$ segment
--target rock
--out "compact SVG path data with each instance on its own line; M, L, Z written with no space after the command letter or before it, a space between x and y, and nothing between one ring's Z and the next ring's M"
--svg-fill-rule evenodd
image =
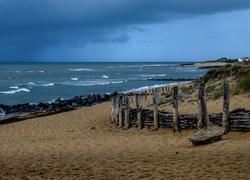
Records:
M79 105L75 102L73 102L72 105L72 107L77 107Z
M224 133L224 128L216 126L210 125L212 126L206 127L194 133L189 139L194 145L198 145L211 143L217 141L222 140L222 137Z

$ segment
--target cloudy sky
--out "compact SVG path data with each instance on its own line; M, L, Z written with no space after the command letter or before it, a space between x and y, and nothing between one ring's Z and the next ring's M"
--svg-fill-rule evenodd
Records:
M250 56L250 0L0 0L0 62L23 61L80 61L84 62L105 61L197 61L213 59L217 59L221 57L236 58Z

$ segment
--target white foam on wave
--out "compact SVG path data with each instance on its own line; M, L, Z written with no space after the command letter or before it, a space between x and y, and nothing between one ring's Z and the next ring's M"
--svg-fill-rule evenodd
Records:
M177 66L176 71L187 72L194 72L199 71L201 70L196 67L178 67Z
M103 85L114 84L123 83L123 81L101 81L95 80L97 81L73 81L75 82L71 81L67 81L62 83L62 85L77 86L92 86Z
M177 66L177 64L139 64L137 65L132 65L124 66L124 68L137 68L152 67L168 67Z
M21 88L19 89L7 91L0 91L1 94L13 94L21 92L30 92L30 90L26 88Z
M79 68L77 69L68 69L71 71L77 71L75 72L82 71L95 71L93 69L87 68Z
M54 86L54 83L48 83L46 84L41 84L40 86L46 87L49 86Z
M167 75L165 74L161 74L157 75L159 77L163 77Z
M77 78L71 78L71 80L76 81L79 79Z
M28 82L30 83L26 83L30 86L40 86L45 87L50 86L54 86L54 83L46 83L40 82L42 83L37 83L37 84L33 82Z
M11 86L8 88L13 89L18 89L20 87L16 86Z
M142 74L138 76L141 76L139 77L147 78L160 77L166 76L166 74Z
M4 110L1 108L0 109L0 116L5 116L6 115Z
M122 92L123 93L127 93L136 92L143 91L151 89L163 87L168 86L179 84L184 84L189 82L191 81L186 81L188 82L174 83L162 84L158 84L151 86L146 86L137 88L133 88L133 89Z
M102 75L101 78L108 79L109 77L110 76L104 75Z
M35 85L35 83L33 82L30 82L26 84L30 85Z
M42 70L38 72L43 73L45 72Z

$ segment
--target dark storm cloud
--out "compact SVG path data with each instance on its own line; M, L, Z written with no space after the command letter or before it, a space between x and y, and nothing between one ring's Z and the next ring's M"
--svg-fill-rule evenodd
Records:
M0 61L11 60L24 60L24 58L32 60L38 52L50 47L54 47L63 45L74 46L81 46L87 43L122 43L126 42L130 39L129 32L134 31L144 31L139 26L145 24L157 23L174 19L189 18L194 16L246 9L250 8L250 0L190 0L186 1L180 0L83 0L0 0Z

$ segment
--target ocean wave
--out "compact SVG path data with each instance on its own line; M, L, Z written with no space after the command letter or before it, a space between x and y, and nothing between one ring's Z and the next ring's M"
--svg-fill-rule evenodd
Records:
M79 79L77 78L71 78L71 80L76 81Z
M21 88L19 89L7 91L0 91L1 94L13 94L21 92L30 92L30 90L25 88Z
M54 83L37 83L37 84L33 82L28 82L30 83L26 83L30 86L40 86L45 87L50 86L54 86Z
M167 75L165 74L161 74L157 75L159 77L163 77Z
M46 84L41 84L40 86L46 87L49 86L54 86L54 83L48 83Z
M196 67L178 67L177 66L176 71L187 72L191 72L202 71Z
M25 71L29 73L34 73L36 71Z
M16 86L11 86L8 88L13 89L18 89L20 87Z
M128 90L121 93L125 93L138 92L147 90L157 88L168 86L179 84L185 83L189 83L187 82L182 82L180 83L174 83L162 84L158 84L150 86L145 86L137 88L133 88L130 90Z
M26 84L30 85L35 85L35 83L33 82L30 82Z
M108 79L109 77L110 76L104 75L102 75L101 78Z
M1 108L0 109L0 116L5 116L6 115L4 110Z
M38 72L43 73L45 72L42 70Z
M77 69L69 69L70 71L74 71L78 72L79 71L95 71L95 70L88 68L79 68Z
M66 81L68 82L63 82L62 85L77 86L92 86L103 85L114 84L123 83L123 81L76 81L78 82Z
M164 64L140 64L136 65L133 65L123 66L123 68L136 68L151 67L173 67L179 65L177 64L166 64L168 65Z
M166 74L142 74L138 76L141 76L139 77L147 78L160 77L166 76Z

